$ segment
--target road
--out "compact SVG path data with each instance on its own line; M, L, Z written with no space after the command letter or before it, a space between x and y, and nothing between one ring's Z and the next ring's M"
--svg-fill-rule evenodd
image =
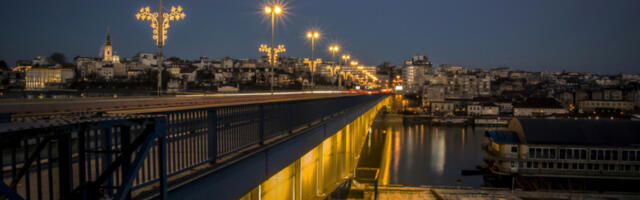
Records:
M18 99L0 100L0 113L8 113L12 114L12 118L17 117L28 117L93 112L122 113L141 113L205 107L234 105L241 104L265 102L333 97L348 95L338 92L319 92L283 92L271 94L269 93L250 93L228 94L188 95L165 97L137 97L115 98L82 98L54 99L34 100Z

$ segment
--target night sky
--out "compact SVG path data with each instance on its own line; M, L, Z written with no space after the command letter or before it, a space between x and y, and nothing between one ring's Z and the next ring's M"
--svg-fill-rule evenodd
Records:
M379 64L386 60L398 64L416 54L427 54L435 65L446 63L475 67L498 67L505 66L532 71L576 71L614 74L621 72L640 73L640 1L636 0L381 0L287 0L289 16L277 26L276 43L286 44L288 56L310 56L310 44L304 36L308 29L319 28L323 36L316 49L317 55L328 56L327 45L336 42L355 58L367 64ZM4 0L0 7L0 57L13 67L17 59L31 59L38 55L47 56L56 51L64 53L70 61L76 56L97 56L104 42L107 26L111 30L114 49L121 57L130 57L139 52L155 52L149 22L137 21L134 16L141 6L151 5L154 11L158 1L140 0ZM216 58L227 56L238 58L254 58L261 55L257 50L260 43L270 42L270 26L262 12L262 0L165 0L165 5L182 5L187 15L185 20L171 23L164 56L175 56L187 59L195 59L201 56Z

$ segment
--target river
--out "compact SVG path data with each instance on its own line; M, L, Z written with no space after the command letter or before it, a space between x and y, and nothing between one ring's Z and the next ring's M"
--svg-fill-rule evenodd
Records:
M481 176L461 176L461 170L471 170L482 164L483 154L481 148L487 141L483 132L491 128L458 127L452 126L433 126L426 124L404 124L400 122L378 122L373 125L372 134L386 133L385 150L382 154L381 185L425 186L457 186L480 187L484 184Z

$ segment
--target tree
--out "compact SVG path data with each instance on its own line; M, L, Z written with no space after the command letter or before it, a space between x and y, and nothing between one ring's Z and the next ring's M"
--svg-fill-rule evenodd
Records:
M63 53L55 52L50 55L50 58L53 62L53 64L58 64L63 65L67 64L65 55Z
M4 60L0 60L0 70L9 70L9 68Z

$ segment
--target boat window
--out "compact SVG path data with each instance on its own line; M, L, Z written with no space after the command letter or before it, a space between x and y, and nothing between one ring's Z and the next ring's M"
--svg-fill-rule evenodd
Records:
M622 151L622 160L625 161L628 159L628 151Z
M550 157L551 159L555 159L556 157L556 149L550 149Z
M530 158L534 158L535 154L535 149L534 148L530 148L529 151L529 156Z
M559 154L560 154L559 157L561 159L565 159L565 155L566 151L565 149L560 149Z
M535 149L536 152L535 157L537 158L541 158L542 156L542 149L538 148Z
M587 151L585 150L581 150L581 158L582 160L586 160L587 158Z
M518 147L516 146L512 146L511 148L511 152L515 153L518 152Z

